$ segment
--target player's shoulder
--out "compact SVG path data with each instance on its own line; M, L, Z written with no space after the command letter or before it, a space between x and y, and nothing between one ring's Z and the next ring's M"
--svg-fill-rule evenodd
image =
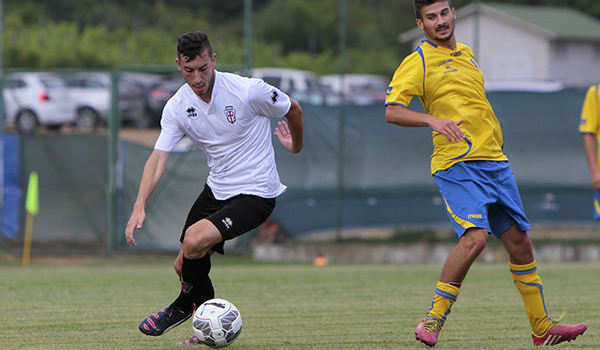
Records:
M411 53L404 58L400 64L396 73L397 75L399 71L405 71L410 70L408 71L418 70L422 69L424 65L425 59L423 52L420 45Z
M250 78L236 74L227 72L223 72L215 71L217 75L217 78L224 87L231 88L249 87L253 84L255 79Z
M421 44L412 52L404 58L403 62L409 63L420 62L423 60L423 45Z
M189 96L194 93L186 82L175 92L171 98L169 98L165 105L164 110L169 111L176 109L179 106L190 102L191 97Z
M461 42L457 42L456 44L457 46L456 50L459 51L463 52L468 55L473 56L474 54L473 50L470 46L466 44Z

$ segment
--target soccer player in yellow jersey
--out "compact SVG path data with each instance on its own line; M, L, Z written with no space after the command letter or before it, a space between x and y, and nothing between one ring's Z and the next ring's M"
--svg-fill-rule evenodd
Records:
M585 152L594 190L594 219L600 220L600 160L598 152L598 147L600 143L600 85L592 85L588 90L584 102L581 114L581 121L579 130L583 135Z
M501 128L485 95L483 77L471 49L466 45L456 42L454 31L456 15L450 0L414 0L416 22L427 38L412 54L405 58L395 73L388 88L385 117L387 122L407 127L431 127L434 148L431 160L431 171L459 241L445 262L440 279L435 287L432 305L416 329L416 339L430 346L435 346L441 329L459 293L461 284L469 269L486 245L489 233L493 233L503 244L509 255L508 266L516 286L522 297L532 331L534 345L553 345L574 339L587 329L587 324L561 325L550 318L545 304L541 279L538 274L530 240L527 233L530 228L508 160L502 149L503 143ZM420 98L427 113L418 113L407 108L414 95Z

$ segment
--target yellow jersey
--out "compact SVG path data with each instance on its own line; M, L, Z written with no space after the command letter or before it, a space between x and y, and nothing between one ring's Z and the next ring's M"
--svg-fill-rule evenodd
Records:
M580 133L592 133L596 135L598 144L600 146L600 85L596 86L591 86L588 90L583 105L581 115L581 121L579 129ZM597 164L600 166L600 152L598 152Z
M440 118L463 122L459 126L465 135L465 140L458 142L450 142L443 134L433 131L433 153L431 157L431 173L446 169L461 161L484 160L500 161L508 160L502 150L503 140L501 128L486 97L484 89L484 80L471 48L464 44L458 42L455 51L434 44L428 41L424 41L411 55L406 57L396 71L387 90L386 106L395 104L407 107L414 96L418 96L427 113Z

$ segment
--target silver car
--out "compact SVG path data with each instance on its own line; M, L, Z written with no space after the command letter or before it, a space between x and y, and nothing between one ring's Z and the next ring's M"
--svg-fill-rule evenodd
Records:
M64 81L60 76L50 73L43 73L26 72L22 73L15 73L7 75L3 92L5 113L5 126L15 126L20 133L33 133L40 125L60 125L74 122L75 117L73 105L69 97L69 93Z

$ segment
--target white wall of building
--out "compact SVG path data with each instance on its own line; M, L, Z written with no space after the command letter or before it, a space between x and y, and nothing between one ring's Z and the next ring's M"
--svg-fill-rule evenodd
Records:
M589 42L561 40L552 42L550 58L549 59L550 65L549 69L554 79L561 81L565 86L584 87L592 84L596 84L600 79L600 43L593 44Z

